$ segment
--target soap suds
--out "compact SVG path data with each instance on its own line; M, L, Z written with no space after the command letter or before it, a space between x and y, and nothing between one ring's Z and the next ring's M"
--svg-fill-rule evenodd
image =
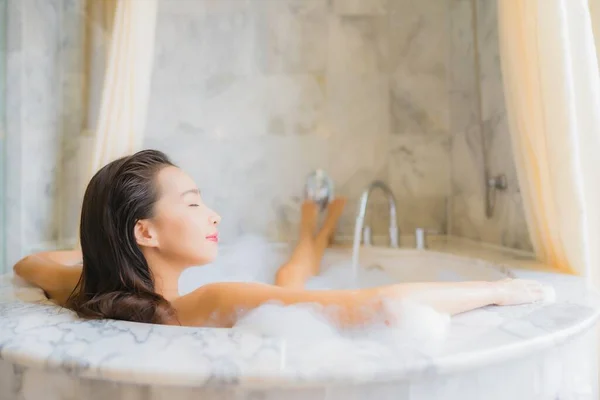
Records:
M387 300L384 305L387 324L381 316L373 316L369 323L349 329L342 329L330 320L331 311L317 304L299 304L287 306L272 302L245 313L232 329L299 342L309 345L314 349L317 344L319 348L326 343L329 349L337 349L336 353L349 351L359 343L363 346L377 344L395 348L429 354L441 348L450 326L450 316L439 313L427 306L414 303ZM258 282L272 284L278 267L286 260L288 255L285 249L278 250L261 237L248 236L242 238L224 251L214 264L187 270L180 280L180 293L185 294L205 284L216 282ZM321 274L309 280L306 285L308 290L351 289L379 286L394 283L393 279L381 269L360 269L358 279L354 279L351 272L351 259L334 262L322 268Z

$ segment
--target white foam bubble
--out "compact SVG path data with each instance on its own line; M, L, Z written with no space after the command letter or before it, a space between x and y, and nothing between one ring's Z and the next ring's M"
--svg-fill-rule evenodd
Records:
M318 305L312 304L299 304L287 306L273 302L261 306L249 312L239 319L234 328L238 330L249 331L258 334L294 339L300 339L309 341L336 338L339 334L337 328L329 321L323 312L323 308Z

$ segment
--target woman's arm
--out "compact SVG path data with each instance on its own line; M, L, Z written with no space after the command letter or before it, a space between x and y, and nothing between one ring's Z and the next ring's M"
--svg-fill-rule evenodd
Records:
M189 294L172 301L172 305L176 309L179 321L182 325L195 326L212 326L229 327L233 325L241 314L270 301L278 302L286 305L302 303L316 303L325 306L334 306L337 310L335 317L341 322L347 324L357 323L363 319L360 312L362 307L367 307L375 311L379 306L376 300L376 294L374 290L340 291L310 291L256 283L214 283L202 287Z
M492 282L418 283L400 284L360 290L314 291L288 289L270 285L243 283L217 283L204 286L191 293L172 302L183 325L202 326L206 325L227 326L234 325L239 314L270 301L275 301L287 305L301 303L316 303L326 307L331 306L332 315L341 325L354 325L364 322L378 312L383 312L383 300L411 300L431 307L440 312L451 314L455 314L494 304L504 305L525 303L539 300L543 295L541 285L535 281L513 280Z
M22 278L29 283L44 290L48 296L59 304L63 305L77 284L81 275L82 267L81 268L82 256L80 251L75 250L71 251L66 251L44 252L31 255L24 258L15 264L13 268L16 275Z

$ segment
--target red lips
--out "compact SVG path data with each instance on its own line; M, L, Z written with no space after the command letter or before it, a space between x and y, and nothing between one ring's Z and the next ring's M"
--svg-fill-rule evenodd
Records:
M207 240L215 242L218 242L218 233L217 233L207 236L206 237Z

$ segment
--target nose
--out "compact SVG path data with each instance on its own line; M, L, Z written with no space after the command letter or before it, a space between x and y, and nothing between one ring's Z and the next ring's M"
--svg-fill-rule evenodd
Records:
M219 224L221 220L221 216L215 212L213 211L210 217L210 222L215 225L217 225Z

